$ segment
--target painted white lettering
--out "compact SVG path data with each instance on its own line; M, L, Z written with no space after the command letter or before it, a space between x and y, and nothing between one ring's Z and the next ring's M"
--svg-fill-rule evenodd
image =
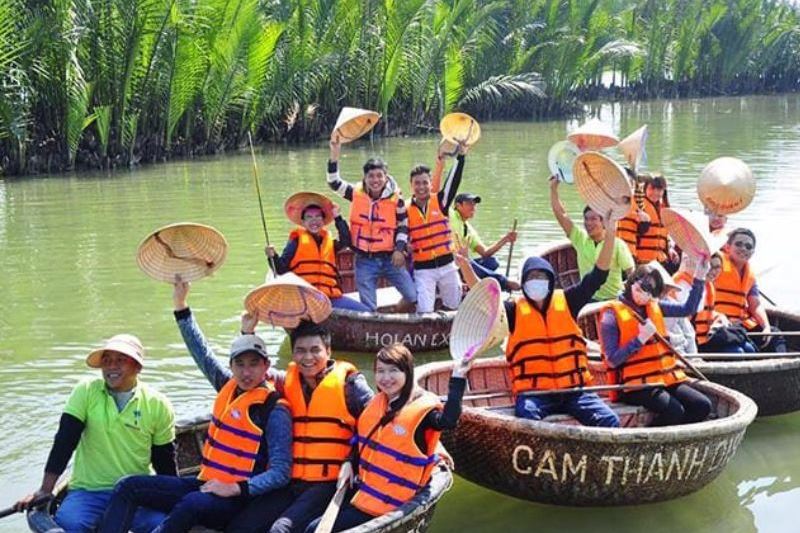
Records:
M581 483L584 483L587 469L587 457L585 454L581 456L580 460L577 465L574 465L571 457L569 453L565 453L563 457L562 472L562 482L566 482L568 472L573 476L580 474L579 478Z
M656 452L653 456L649 467L646 475L643 481L645 483L647 483L653 475L655 473L657 473L659 481L664 481L663 461L661 452ZM657 470L655 469L657 464Z
M538 478L542 474L548 474L552 477L554 481L558 481L558 477L555 462L555 455L550 449L546 450L537 467L534 476Z
M684 472L689 460L691 449L687 448L684 453L684 459L682 464L677 451L673 451L671 454L669 463L665 477L665 480L670 480L674 468L675 469L677 480L682 480Z
M695 478L700 477L701 469L704 465L706 458L708 454L708 446L704 446L703 451L702 458L698 461L698 455L700 451L697 447L694 448L693 455L688 467L686 474L686 479L688 479L694 472Z
M395 337L391 336L393 335L389 333L385 333L381 335L381 346L386 347L396 342Z
M605 485L609 485L613 478L614 473L615 463L623 461L623 458L619 456L605 456L605 455L600 458L600 462L607 462L608 464L607 473L605 481Z
M376 333L371 333L367 332L365 335L365 344L368 346L378 346L379 340L379 333L375 332Z
M529 446L523 445L518 445L514 450L512 456L512 463L514 470L521 474L529 475L532 471L532 467L528 466L523 468L520 462L520 455L526 455L525 460L529 465L532 460L533 452Z

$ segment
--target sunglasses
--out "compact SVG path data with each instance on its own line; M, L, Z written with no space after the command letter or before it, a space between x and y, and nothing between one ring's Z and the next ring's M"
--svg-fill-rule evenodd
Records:
M653 297L656 297L654 284L650 281L646 279L639 282L639 289L649 294Z
M754 249L754 244L748 243L750 242L740 241L734 241L732 244L738 248L743 248L748 251L750 251Z

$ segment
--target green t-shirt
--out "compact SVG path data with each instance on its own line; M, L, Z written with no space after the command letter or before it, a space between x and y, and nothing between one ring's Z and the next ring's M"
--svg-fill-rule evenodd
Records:
M614 249L609 274L607 280L595 294L593 299L600 300L616 299L623 287L622 278L622 272L635 267L635 262L627 245L620 238L615 238ZM579 272L581 277L585 275L592 270L602 247L602 242L596 243L590 238L585 229L574 223L569 238L577 254Z
M120 413L102 378L82 382L74 388L63 411L77 418L85 424L75 455L70 487L91 490L111 489L120 478L127 475L150 474L151 446L167 444L175 439L174 413L171 405L165 396L141 383L137 385L134 395Z
M452 208L449 218L452 233L457 250L466 246L470 252L477 253L478 246L485 247L477 232L469 222L464 220L456 209Z

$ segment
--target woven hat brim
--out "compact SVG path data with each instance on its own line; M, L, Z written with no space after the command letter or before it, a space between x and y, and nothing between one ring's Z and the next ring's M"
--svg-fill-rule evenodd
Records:
M478 356L498 345L508 336L508 322L502 302L500 286L497 281L491 278L485 278L472 287L460 305L452 325L450 339L450 353L452 358L457 361Z
M574 160L580 153L579 149L571 141L559 141L552 146L548 152L548 167L552 175L556 175L564 182L570 184L574 183L573 168Z
M744 210L753 200L756 190L756 183L749 166L738 158L728 157L721 157L710 162L702 171L697 184L697 191L699 199L708 210L719 215L730 215Z
M302 320L309 320L316 323L320 323L326 320L331 313L332 308L331 303L327 296L298 276L292 273L288 273L271 280L251 291L245 298L244 307L251 313L257 316L260 321L277 327L296 328Z
M443 117L440 123L440 132L443 138L448 141L454 143L462 142L468 146L472 146L480 139L481 133L481 129L479 123L472 117L465 113L451 113Z
M175 281L176 275L180 275L183 281L196 281L212 274L221 267L227 256L228 243L222 234L211 226L193 223L177 223L160 228L146 237L139 245L136 258L139 268L146 274L155 280L171 283Z
M708 257L720 249L724 243L724 236L714 236L707 228L708 223L704 214L678 208L663 208L661 212L662 222L677 245L685 252L695 256L703 256Z
M575 178L575 184L580 195L591 208L602 216L606 216L608 211L612 211L613 216L618 219L623 217L631 211L633 192L625 171L619 164L603 154L596 152L583 152L575 160L573 167L573 174Z
M296 225L301 226L303 222L302 217L303 210L309 205L317 205L322 208L324 215L323 225L329 225L333 220L333 202L322 194L311 192L302 192L291 195L286 201L284 205L284 211L288 219Z
M644 125L622 140L618 143L618 147L625 157L630 168L635 171L640 165L644 157L648 131L646 125Z
M371 131L379 121L381 116L378 112L363 109L348 107L344 107L340 112L330 138L338 134L341 143L348 143L356 140Z

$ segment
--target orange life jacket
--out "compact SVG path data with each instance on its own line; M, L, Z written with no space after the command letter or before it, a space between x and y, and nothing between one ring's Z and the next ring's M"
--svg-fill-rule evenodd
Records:
M714 310L724 314L732 321L739 321L746 329L751 330L757 326L757 322L751 317L748 311L747 296L756 282L755 278L749 267L749 263L745 265L742 276L739 271L730 259L726 252L722 252L722 269L714 284L716 291Z
M415 433L420 424L432 409L441 409L441 404L435 395L425 392L402 408L392 421L385 425L378 427L380 421L389 408L389 401L386 393L378 393L367 406L359 418L357 444L359 451L359 487L351 502L358 509L373 516L383 515L394 510L410 500L429 482L437 458L434 452L441 432L432 430L425 433L426 450L420 450L414 440Z
M655 260L661 263L665 262L668 258L668 232L662 223L660 212L661 206L657 207L645 196L642 208L650 218L650 225L646 233L639 236L636 249L636 261L640 264L649 262Z
M396 211L399 197L395 192L388 198L382 198L374 201L367 192L363 190L363 186L354 187L352 205L350 211L350 220L352 243L354 248L363 252L390 252L394 250L394 242L397 225L397 215Z
M345 397L345 382L348 375L358 370L351 364L341 361L335 361L334 366L315 388L307 405L302 388L302 377L295 362L290 363L287 370L284 385L284 393L289 403L293 421L293 455L292 478L308 481L331 481L337 479L341 465L347 458L351 450L351 440L355 432L356 421L347 408Z
M638 352L631 355L623 364L616 368L611 368L607 363L605 353L603 358L607 368L607 380L609 384L660 384L666 387L687 380L685 373L677 366L677 362L666 344L658 339L653 335ZM619 331L619 347L625 346L639 335L639 322L630 308L620 301L609 302L609 307L615 314ZM647 306L647 317L655 324L657 332L663 337L667 335L662 313L657 301L651 300ZM612 400L617 399L617 394L611 393Z
M710 328L713 321L713 317L715 297L715 290L713 284L706 280L704 288L704 297L702 309L696 313L690 318L696 334L696 341L698 346L707 343L710 337ZM691 285L693 281L692 275L685 271L681 271L675 274L674 278L676 282L686 282Z
M625 242L633 256L636 257L639 218L638 217L638 209L635 204L632 204L631 210L621 219L617 223L616 236Z
M263 430L252 421L249 414L249 408L254 405L277 401L277 394L270 383L242 393L234 397L237 389L236 379L230 379L217 394L202 453L201 467L198 476L200 480L215 480L227 483L234 483L248 479L254 475L257 462L267 463L267 450L260 449Z
M571 315L563 290L558 289L553 292L549 306L543 316L523 295L515 299L515 328L508 341L506 349L506 355L511 375L513 393L517 394L532 390L546 390L577 387L591 384L593 380L588 367L586 344L579 327Z
M301 277L314 286L330 298L338 298L342 296L336 264L334 242L329 232L324 227L320 231L321 243L318 245L314 235L304 228L297 228L290 233L290 239L297 239L297 249L289 265L290 270Z
M451 247L452 239L449 221L442 211L436 194L432 194L428 200L427 207L424 213L412 200L408 210L408 217L411 249L414 263L429 261L445 255L451 255Z

